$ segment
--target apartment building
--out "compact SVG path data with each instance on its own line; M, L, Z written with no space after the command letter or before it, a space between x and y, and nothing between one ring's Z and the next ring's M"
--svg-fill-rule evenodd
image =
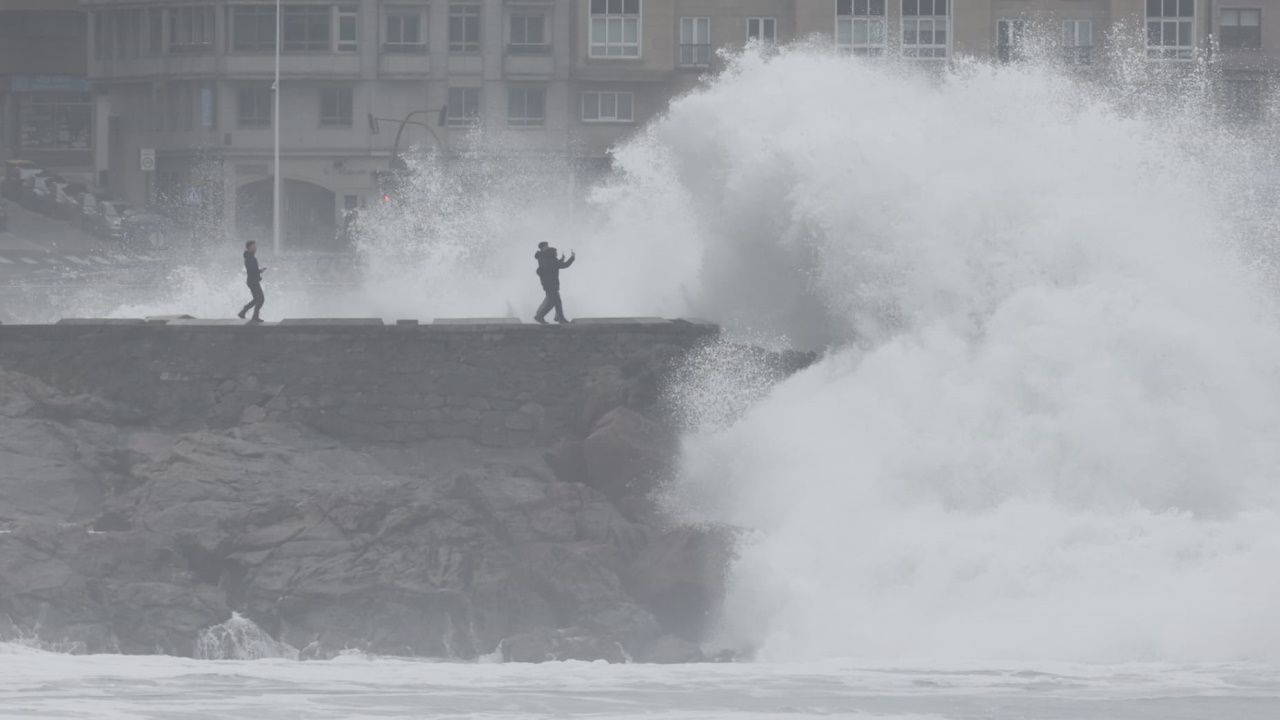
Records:
M44 166L66 172L92 172L92 100L86 58L87 29L84 15L76 0L0 0L0 160L12 158L30 159Z
M720 65L719 51L752 42L779 43L809 38L855 54L941 64L961 55L991 56L1013 62L1033 27L1061 35L1063 61L1090 66L1110 29L1122 24L1133 29L1151 61L1175 66L1211 49L1240 85L1241 103L1258 103L1280 65L1280 9L1273 0L284 0L282 12L280 118L272 114L276 13L274 0L79 0L88 17L88 75L92 81L93 163L114 190L137 203L163 195L215 211L245 232L270 225L273 130L280 124L286 245L295 248L328 248L341 212L379 196L379 175L391 167L393 153L414 145L431 146L450 156L466 149L482 129L486 153L569 157L578 167L602 164L608 148L665 109L670 99Z

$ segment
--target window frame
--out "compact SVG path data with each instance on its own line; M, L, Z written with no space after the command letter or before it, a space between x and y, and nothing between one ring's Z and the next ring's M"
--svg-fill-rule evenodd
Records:
M585 3L588 14L588 57L592 59L621 60L639 60L643 58L643 20L644 0L589 0ZM610 29L616 22L621 40L609 40ZM628 26L633 28L634 41L626 41ZM636 12L627 12L627 7L631 2L635 3ZM617 3L621 10L616 12L610 9L613 3ZM603 27L603 37L599 39L596 31ZM596 11L603 4L604 12Z
M888 0L835 0L835 44L838 50L862 57L882 57L887 54L889 41ZM867 41L858 41L860 27ZM874 12L878 4L880 13ZM879 40L874 41L878 34Z
M321 87L319 95L319 119L318 128L323 129L336 129L340 130L351 129L354 125L354 88L348 85ZM337 114L326 115L329 98L328 93L335 93ZM346 114L342 112L345 108Z
M507 43L506 47L508 52L514 54L544 54L549 53L551 48L550 32L550 25L547 13L541 9L529 10L522 8L514 8L508 13L506 23ZM540 19L542 42L538 43L527 42L528 38L529 21L534 18ZM526 42L516 42L516 24L518 19L523 20L524 26L523 31Z
M427 52L428 48L427 39L427 22L424 16L423 7L419 5L393 5L389 4L382 7L382 47L384 52L402 54L419 54ZM404 41L404 20L412 17L416 26L417 42ZM399 24L399 39L392 39L391 24L394 18Z
M1219 9L1218 26L1218 47L1223 50L1242 51L1261 50L1263 46L1262 28L1263 24L1263 7L1224 7ZM1246 13L1255 16L1257 20L1257 25L1245 25L1241 23ZM1229 14L1235 14L1236 21L1234 25L1227 25L1225 21ZM1240 37L1228 43L1228 38L1234 35ZM1237 32L1228 34L1227 28L1234 28ZM1242 28L1250 28L1250 32L1245 33Z
M262 85L242 85L237 88L236 126L240 129L252 130L261 129L270 129L274 121L273 99L273 91L270 85L260 84ZM251 97L254 113L250 116L245 115L246 97ZM265 123L259 122L264 118L260 112L263 108L258 106L259 99L265 99ZM246 122L247 118L252 122Z
M445 110L445 127L455 129L476 128L481 124L482 112L482 89L477 86L450 86L448 90L448 100ZM455 114L454 110L460 104L462 105L462 114ZM454 93L461 93L461 103L455 101ZM474 98L474 104L470 101Z
M711 18L707 16L687 16L679 18L678 29L678 41L677 66L683 68L710 68L712 52L711 33ZM706 42L699 42L699 28L704 32ZM691 28L691 41L686 39L686 28Z
M1063 31L1062 42L1064 60L1071 65L1088 65L1092 63L1093 34L1093 20L1084 18L1066 18L1062 22ZM1088 43L1080 44L1081 28L1088 28Z
M901 0L901 27L900 31L901 53L904 58L926 61L945 61L950 59L953 36L952 20L953 0ZM918 8L921 3L929 3L931 10L930 14L913 13L908 15L907 11L908 3ZM932 42L926 44L918 42L922 26L925 22L929 23L929 31ZM908 43L908 18L914 18L914 24L917 41ZM939 30L938 24L941 19L945 35L945 43L936 43ZM945 13L941 15L936 12L939 6L945 7Z
M284 4L282 8L283 12L281 23L281 52L290 54L323 53L332 52L336 34L334 24L334 6L314 3L304 4ZM301 19L304 38L300 40L289 40L291 14L295 22ZM323 38L311 36L312 22L323 18L325 33Z
M1146 0L1144 13L1145 45L1146 55L1149 60L1180 62L1194 61L1198 44L1197 31L1198 8L1196 0ZM1173 29L1175 43L1171 44L1164 41L1171 25ZM1169 1L1175 4L1175 15L1165 15ZM1160 43L1152 44L1153 32L1158 29ZM1189 15L1183 15L1183 3L1190 4L1191 11ZM1160 15L1152 15L1152 4L1159 6ZM1188 36L1186 44L1182 41L1181 34L1185 28Z
M745 25L745 42L750 42L753 40L766 44L777 44L777 22L778 18L774 16L753 16L746 18ZM772 27L771 37L767 38L761 37L753 37L751 31L751 26L753 22L759 23L761 32L760 35L764 35L763 30L766 23Z
M274 53L277 39L276 34L276 16L274 4L234 4L228 6L229 51L235 53ZM239 23L242 11L245 17L252 18L255 30L254 42L243 42L241 36L241 27ZM262 23L269 22L269 41L264 43L261 39Z
M169 29L168 40L168 53L173 54L200 54L213 50L216 39L216 9L214 5L188 5L168 8ZM201 22L195 22L198 16Z
M1026 34L1030 29L1030 21L1024 17L1003 17L996 20L995 44L996 58L999 62L1006 63L1016 62L1023 58L1023 40Z
M513 85L508 87L508 102L507 123L508 127L520 129L540 129L546 127L546 85ZM541 114L535 117L529 114L529 105L530 93L535 93L539 99ZM515 103L512 102L517 92L521 95L521 104L524 114L519 116L514 115Z
M633 91L624 91L592 90L582 92L580 96L580 121L585 124L635 124L635 95ZM603 111L605 104L606 97L610 98L614 108L612 115L606 115ZM619 111L622 105L621 100L626 97L629 111L624 118ZM588 110L590 105L595 111L589 115Z
M360 23L359 5L351 3L340 3L333 6L333 13L334 17L332 22L333 52L340 53L357 53L359 49ZM352 36L348 39L344 39L344 30L349 27ZM349 25L345 25L344 21L350 21Z
M475 2L450 2L448 9L448 53L453 54L477 54L481 52L483 47L482 12L481 5ZM462 22L463 39L459 40L454 39L454 25L455 17L460 18ZM468 38L468 29L470 25L469 20L474 23L474 41Z

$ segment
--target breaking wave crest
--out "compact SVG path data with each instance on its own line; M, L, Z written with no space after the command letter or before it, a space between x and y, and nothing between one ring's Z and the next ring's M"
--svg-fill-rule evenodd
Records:
M1275 204L1257 202L1260 138L1214 130L1210 107L1185 89L1136 97L1115 86L1100 91L1043 65L1003 68L969 65L937 80L802 50L766 60L748 58L707 89L680 102L630 153L654 143L670 159L704 232L703 297L730 322L833 348L822 362L790 380L731 422L712 424L689 436L674 505L698 519L747 527L722 621L722 641L750 647L769 659L853 656L906 660L1068 659L1085 661L1274 659L1280 634L1280 516L1276 489L1280 458L1280 333L1267 290Z

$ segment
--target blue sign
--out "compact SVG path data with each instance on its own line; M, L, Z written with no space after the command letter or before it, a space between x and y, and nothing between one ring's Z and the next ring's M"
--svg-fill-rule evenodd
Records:
M87 93L92 91L92 82L84 77L65 75L26 75L16 74L11 77L11 92L18 93L68 92Z

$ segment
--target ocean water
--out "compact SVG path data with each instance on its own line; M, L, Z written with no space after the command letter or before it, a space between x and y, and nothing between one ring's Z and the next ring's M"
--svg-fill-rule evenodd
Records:
M682 667L448 664L351 657L332 662L230 661L61 656L11 648L0 657L0 715L7 717L568 717L1220 718L1280 718L1280 328L1275 307L1276 136L1219 123L1207 74L1175 75L1120 57L1091 85L1046 62L1003 67L961 63L944 77L796 46L768 56L745 55L615 152L619 173L574 205L556 167L491 166L478 154L464 182L442 173L429 155L418 160L417 203L373 213L349 287L270 286L269 315L529 316L539 300L530 254L539 239L579 254L563 282L570 315L686 315L716 319L734 339L825 351L821 363L775 387L753 387L751 370L713 348L689 367L673 391L689 419L680 476L666 495L671 512L691 523L727 523L746 529L711 645L751 649L755 663ZM235 257L206 266L174 265L165 285L125 296L104 287L69 296L76 313L229 315L242 293Z
M0 645L0 718L92 718L106 720L245 718L363 720L394 718L447 718L455 720L515 720L576 717L658 720L841 718L899 720L1142 720L1269 719L1280 709L1280 675L1272 668L1248 666L973 666L966 668L878 667L852 662L723 664L691 666L610 665L597 663L515 664L455 664L348 656L330 661L198 661L164 657L69 656Z

